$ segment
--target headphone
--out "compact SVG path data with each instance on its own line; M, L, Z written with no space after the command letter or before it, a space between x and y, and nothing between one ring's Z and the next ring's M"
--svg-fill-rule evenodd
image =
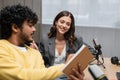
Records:
M111 57L111 63L115 65L120 65L118 57L114 56L115 57Z

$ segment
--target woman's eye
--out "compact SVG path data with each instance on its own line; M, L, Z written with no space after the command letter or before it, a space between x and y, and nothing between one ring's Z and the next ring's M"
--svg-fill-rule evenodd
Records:
M59 21L62 23L64 23L64 21Z
M70 26L70 23L67 23L67 26Z

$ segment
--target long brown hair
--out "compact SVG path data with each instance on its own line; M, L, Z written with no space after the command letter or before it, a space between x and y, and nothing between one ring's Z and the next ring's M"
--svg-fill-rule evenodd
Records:
M72 48L73 47L73 43L76 38L74 32L75 34L75 24L74 17L71 12L67 11L60 11L62 12L58 13L53 22L53 26L51 28L49 33L48 34L48 38L51 38L56 36L56 30L57 30L55 22L59 20L61 17L65 16L69 16L71 19L71 25L69 31L64 34L65 39L69 42L70 45L68 45Z

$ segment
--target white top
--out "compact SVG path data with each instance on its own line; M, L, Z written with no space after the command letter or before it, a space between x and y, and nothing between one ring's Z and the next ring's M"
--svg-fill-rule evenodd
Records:
M62 52L61 55L59 55L57 49L55 47L55 60L54 65L58 64L63 63L65 62L66 54L66 43Z

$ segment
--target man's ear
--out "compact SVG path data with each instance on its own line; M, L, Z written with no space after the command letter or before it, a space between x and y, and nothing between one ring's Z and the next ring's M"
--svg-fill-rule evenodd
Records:
M17 31L18 33L19 28L16 24L12 24L12 31L16 33Z

